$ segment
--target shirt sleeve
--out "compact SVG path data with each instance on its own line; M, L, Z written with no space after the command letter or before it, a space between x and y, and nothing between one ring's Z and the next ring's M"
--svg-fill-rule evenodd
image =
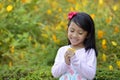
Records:
M67 71L69 65L66 64L64 59L64 55L66 53L63 51L65 51L64 48L60 48L58 51L56 56L54 65L52 66L52 70L51 70L53 77L58 78L59 77Z
M96 69L96 57L94 49L89 50L91 51L87 51L87 56L83 57L85 56L80 57L80 54L76 54L73 58L72 56L72 63L74 67L76 70L77 72L78 70L78 74L79 73L84 77L91 80L95 77ZM81 59L80 60L80 58L81 58Z

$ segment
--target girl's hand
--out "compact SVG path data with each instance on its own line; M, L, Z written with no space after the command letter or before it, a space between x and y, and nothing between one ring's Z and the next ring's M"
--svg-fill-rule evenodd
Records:
M70 59L73 55L74 57L75 51L75 50L71 48L69 48L66 52L64 58L65 56L65 60L66 64L70 65Z

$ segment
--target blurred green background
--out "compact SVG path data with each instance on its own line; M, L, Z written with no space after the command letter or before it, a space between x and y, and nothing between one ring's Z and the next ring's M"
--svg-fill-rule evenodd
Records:
M52 77L51 72L51 67L53 64L58 48L64 45L67 45L67 31L66 33L68 20L67 19L67 14L71 11L85 12L89 14L93 19L95 23L96 33L96 37L97 47L99 52L97 65L97 73L95 79L96 80L120 80L120 41L119 43L120 37L120 20L119 22L120 16L120 0L0 0L0 80L56 80Z

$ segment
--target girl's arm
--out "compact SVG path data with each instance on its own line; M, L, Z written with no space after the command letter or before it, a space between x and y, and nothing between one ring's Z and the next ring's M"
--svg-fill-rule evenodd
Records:
M78 70L78 74L79 73L84 77L88 79L93 79L95 77L96 69L96 57L95 52L92 48L91 50L87 52L90 52L86 54L88 54L86 58L85 57L81 57L79 56L81 55L77 54L73 57L72 58L72 63L74 67L76 70L77 72ZM81 59L80 60L80 58L81 58Z
M57 53L57 55L55 59L55 62L52 68L52 75L56 78L60 77L60 76L66 72L68 68L68 66L65 62L64 57L64 48L60 48Z

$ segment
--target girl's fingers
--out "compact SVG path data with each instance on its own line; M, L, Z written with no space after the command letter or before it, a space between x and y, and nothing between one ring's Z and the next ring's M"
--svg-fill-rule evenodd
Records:
M70 57L67 55L65 55L65 60L66 64L70 65Z
M74 57L75 51L75 50L71 48L70 48L66 51L65 56L64 54L66 64L70 65L68 64L70 64L70 59L73 55Z

